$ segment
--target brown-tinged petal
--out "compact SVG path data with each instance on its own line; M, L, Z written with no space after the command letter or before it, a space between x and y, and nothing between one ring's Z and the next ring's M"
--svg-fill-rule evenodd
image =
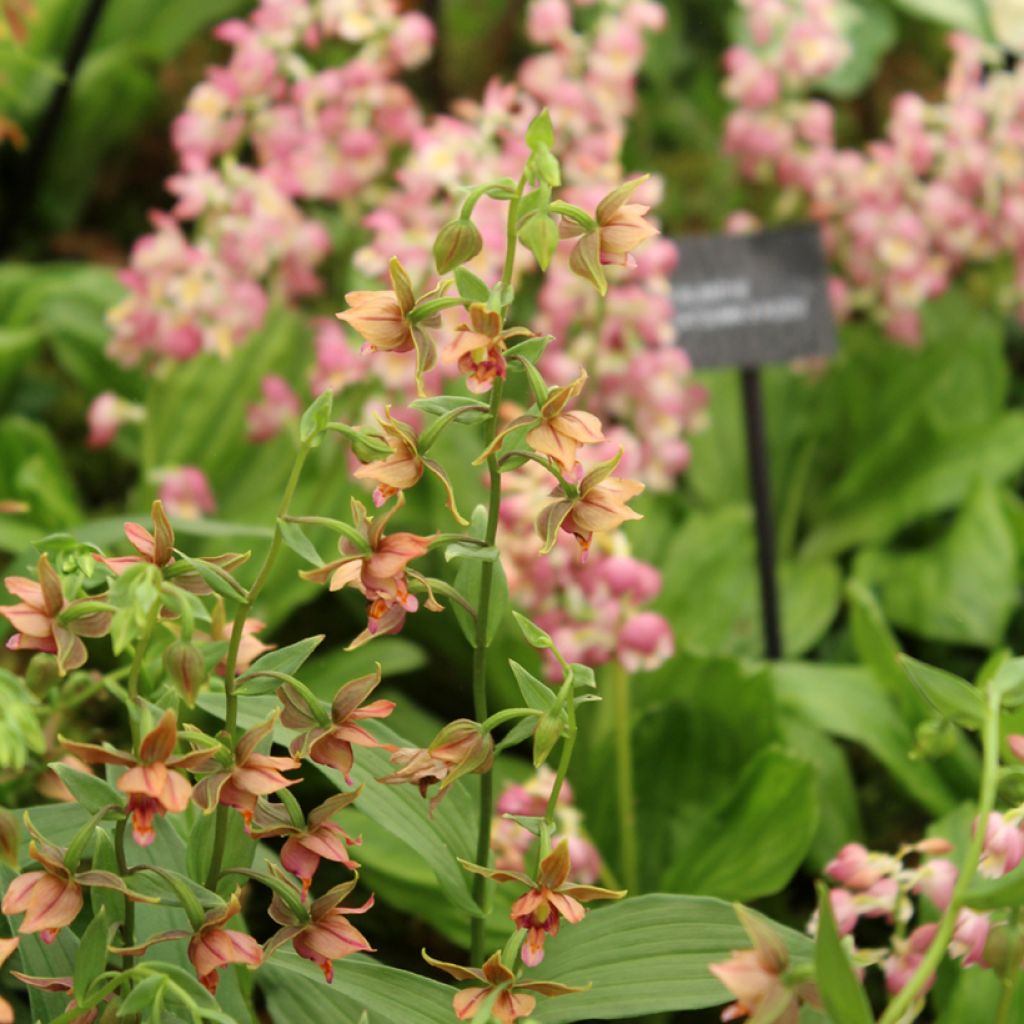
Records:
M478 968L468 967L438 960L429 955L426 950L422 950L421 955L428 964L447 973L454 979L458 981L466 981L475 980L485 982L487 981L483 971Z
M177 721L175 712L168 708L163 714L155 727L144 736L140 744L140 757L143 762L164 762L173 754L177 739Z

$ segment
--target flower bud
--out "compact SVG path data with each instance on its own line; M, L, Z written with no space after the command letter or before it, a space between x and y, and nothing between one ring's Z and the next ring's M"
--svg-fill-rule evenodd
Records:
M607 293L607 280L600 259L600 235L598 231L593 231L582 236L570 254L569 265L573 273L591 282L602 296Z
M458 218L447 223L441 230L434 243L433 254L438 274L444 274L474 258L482 250L483 241L479 231L473 222L467 218Z
M194 706L199 689L207 677L207 670L204 659L196 647L184 640L176 640L169 645L164 654L164 663L166 670L180 690L189 706Z
M435 737L428 749L430 755L450 766L450 771L443 783L444 789L464 774L486 772L492 764L494 746L492 737L482 729L480 723L466 719L460 719L447 724Z
M551 259L558 245L559 239L559 233L557 225L546 213L538 212L529 216L525 222L519 230L519 237L522 243L532 252L542 270L547 270Z
M560 715L547 712L538 719L534 733L533 756L533 763L535 768L539 768L545 761L553 748L563 734L563 723Z

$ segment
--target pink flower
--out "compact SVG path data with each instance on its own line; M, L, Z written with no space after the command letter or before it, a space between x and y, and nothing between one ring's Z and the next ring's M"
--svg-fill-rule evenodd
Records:
M38 581L23 577L11 576L3 582L10 595L21 599L17 604L0 606L0 616L6 618L15 631L6 643L7 649L39 651L55 654L60 675L81 667L87 660L87 651L81 637L101 637L109 632L112 613L103 611L75 614L76 607L87 598L68 603L64 596L61 580L44 553L37 562Z
M914 885L913 892L925 895L941 910L945 910L949 904L958 875L958 869L951 861L940 858L930 860L919 869L918 881Z
M500 882L515 882L527 886L529 890L512 904L510 914L515 925L526 930L527 934L521 953L522 962L528 966L537 966L544 959L544 942L547 936L557 934L562 919L571 924L579 923L587 913L582 903L594 900L616 900L626 896L625 891L615 891L589 885L581 885L569 882L570 860L568 842L563 839L540 863L535 880L519 872L488 869L479 865L463 864L468 870Z
M375 951L366 937L346 919L350 916L365 913L375 905L372 894L361 907L349 908L338 906L355 888L357 878L333 888L312 903L309 922L303 925L298 922L280 899L276 897L271 906L271 917L284 926L267 944L267 954L289 940L298 955L315 963L322 971L328 983L332 983L334 976L333 962L353 954Z
M170 516L186 519L198 519L215 513L217 506L207 477L199 467L189 465L163 471L160 475L159 496Z
M898 871L901 865L898 859L889 855L871 852L860 843L849 843L842 847L835 858L825 866L825 872L830 878L852 889L867 889Z
M314 715L305 698L286 683L278 691L278 696L284 706L281 722L286 728L300 730L289 746L294 757L307 757L315 762L341 771L348 783L354 760L353 745L369 748L385 746L357 723L366 719L380 719L389 716L395 707L394 702L386 700L364 703L381 681L379 666L376 672L350 681L341 686L332 703L329 723L323 723Z
M633 616L623 625L618 642L618 656L624 668L631 672L654 671L675 653L675 643L672 629L663 616L651 611L644 611Z
M348 847L361 844L361 840L350 837L332 818L360 795L358 791L337 794L310 812L303 827L294 821L289 810L283 803L258 802L253 819L252 837L259 839L284 836L286 840L280 852L282 866L301 880L303 897L305 899L321 860L325 859L342 864L352 870L359 869L359 864L348 856Z
M257 753L257 746L271 734L277 719L276 714L265 722L246 731L236 745L233 764L226 767L208 753L206 762L195 765L197 771L213 771L197 781L192 794L193 801L206 813L212 813L219 804L235 808L242 814L246 831L250 831L258 799L296 784L300 780L286 778L281 771L298 768L302 763L294 758Z
M154 817L170 813L181 813L187 808L192 791L192 785L182 771L199 766L208 759L208 752L201 750L173 757L177 739L177 719L174 711L168 708L154 728L141 739L138 756L108 746L77 742L61 738L61 743L69 752L88 764L109 764L127 768L117 779L116 788L129 796L126 812L132 817L134 842L144 847L152 844L156 836L153 825Z
M993 811L989 816L986 826L983 850L978 867L979 874L989 878L998 878L1013 870L1024 858L1024 834L1017 823L1008 821L1003 815Z
M88 437L86 443L90 448L102 448L112 443L122 425L142 422L146 414L143 406L127 401L111 391L105 391L94 398L87 411Z
M287 424L296 419L301 410L300 400L288 382L282 377L275 375L269 375L261 382L262 400L248 407L247 415L248 438L251 442L258 443L269 440L282 430Z
M985 967L990 966L985 962L984 953L991 925L991 920L988 914L980 913L964 908L958 914L954 934L949 944L949 955L955 958L962 958L962 966L967 967L977 964Z
M723 1011L722 1020L729 1021L745 1016L754 1017L763 1009L775 1011L773 1019L781 1024L798 1024L801 1004L820 1005L815 987L810 983L803 983L790 988L784 979L789 966L790 957L785 942L765 921L740 905L736 905L737 914L753 945L753 949L732 952L730 960L710 965L710 970L737 1001Z
M882 964L887 990L891 995L901 991L915 973L930 945L938 928L938 924L927 924L916 927L905 940L894 941L894 953L885 959ZM922 994L926 993L934 983L935 976L932 972L923 987Z
M251 968L259 966L263 959L263 950L255 939L242 932L227 929L222 926L241 910L236 892L223 909L208 911L204 923L191 938L188 945L188 956L201 983L211 994L215 994L219 983L219 971L231 964L241 964Z
M457 1020L473 1020L487 999L497 992L497 997L491 1005L491 1015L501 1024L512 1024L532 1013L536 1005L535 997L522 992L531 992L550 997L578 992L584 990L553 982L520 979L502 963L501 954L498 950L479 968L471 968L436 960L423 952L424 959L433 966L444 971L457 981L476 981L483 984L462 989L453 996L453 1006Z
M390 50L397 63L404 69L414 69L425 63L429 58L433 49L436 33L433 22L424 13L413 10L405 13L400 17L389 41Z

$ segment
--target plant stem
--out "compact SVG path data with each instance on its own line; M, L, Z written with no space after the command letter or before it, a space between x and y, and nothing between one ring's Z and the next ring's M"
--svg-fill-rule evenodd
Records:
M125 845L128 818L125 817L118 821L115 827L115 851L119 872L122 878L127 876L128 868ZM125 947L134 946L134 903L125 896L124 901L124 918L122 924L122 942ZM133 965L132 957L126 956L122 958L124 971L130 970Z
M269 578L283 541L280 522L287 514L310 449L305 443L299 449L279 507L273 536L269 548L255 580L247 592L246 600L240 603L234 618L225 664L224 682L225 692L225 729L234 743L236 739L238 704L238 697L235 685L238 654L246 620L258 596ZM214 842L206 885L212 890L220 877L226 840L229 808L221 803L217 808L214 832Z
M616 761L615 766L621 867L624 884L631 893L636 894L639 889L639 860L637 842L637 825L631 729L632 725L630 707L630 681L625 668L616 659L611 665Z
M491 597L494 573L494 562L483 562L481 566L479 605L477 611L472 683L475 719L482 723L488 718L486 674ZM490 771L481 775L480 785L478 839L476 853L476 862L483 865L488 863L491 833L491 818L493 811L493 778ZM501 478L495 455L488 457L490 477L488 513L485 540L489 546L495 543L500 508ZM479 916L471 922L471 962L475 963L482 959L486 920ZM473 881L473 898L483 912L486 902L488 881L484 876L476 875ZM491 392L492 436L496 429L503 382L497 377Z
M142 635L135 647L127 684L130 705L129 710L129 719L133 742L138 740L138 728L136 715L142 664L152 636L161 608L160 600L154 600L153 604L147 615Z
M556 775L545 811L545 821L548 827L542 834L542 840L538 849L538 874L540 861L550 851L544 848L549 842L555 823L555 817L558 801L573 755L577 734L576 709L571 672L566 678L565 686L567 691L565 703L568 720L568 731L564 738Z
M1002 989L997 1011L995 1024L1010 1024L1010 1015L1019 972L1021 964L1021 943L1020 920L1021 910L1019 906L1014 906L1010 912L1008 921L1011 937L1009 962L1002 979Z
M945 954L947 945L955 930L957 917L964 904L984 846L987 820L995 804L998 783L1000 695L994 688L989 688L988 705L982 736L982 773L974 832L963 862L948 906L942 917L932 942L909 982L891 1001L879 1019L878 1024L895 1024L900 1021L923 989Z
M492 560L481 564L479 605L477 611L472 683L474 714L477 721L483 723L488 717L486 674L488 652L491 597L495 565ZM493 774L486 771L480 777L478 834L475 862L485 866L489 861L493 804ZM483 916L473 918L471 925L471 963L482 961L486 926L485 910L487 901L488 878L478 875L473 880L472 896ZM496 452L486 459L489 474L488 515L484 540L487 546L493 546L496 540L501 498L501 477ZM519 180L515 197L510 201L507 215L506 250L501 283L504 289L511 284L517 238L516 222L520 199L526 184L524 175ZM504 380L499 376L494 379L490 398L489 445L497 434Z

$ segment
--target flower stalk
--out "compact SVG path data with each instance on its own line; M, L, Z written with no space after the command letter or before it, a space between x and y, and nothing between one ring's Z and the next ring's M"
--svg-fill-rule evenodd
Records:
M964 857L950 901L942 917L929 947L909 981L887 1006L879 1020L879 1024L897 1024L912 1006L945 955L947 946L955 930L958 914L965 904L968 891L975 875L985 842L986 830L984 826L995 805L999 774L1000 694L997 688L989 686L985 718L982 733L982 770L975 829Z

